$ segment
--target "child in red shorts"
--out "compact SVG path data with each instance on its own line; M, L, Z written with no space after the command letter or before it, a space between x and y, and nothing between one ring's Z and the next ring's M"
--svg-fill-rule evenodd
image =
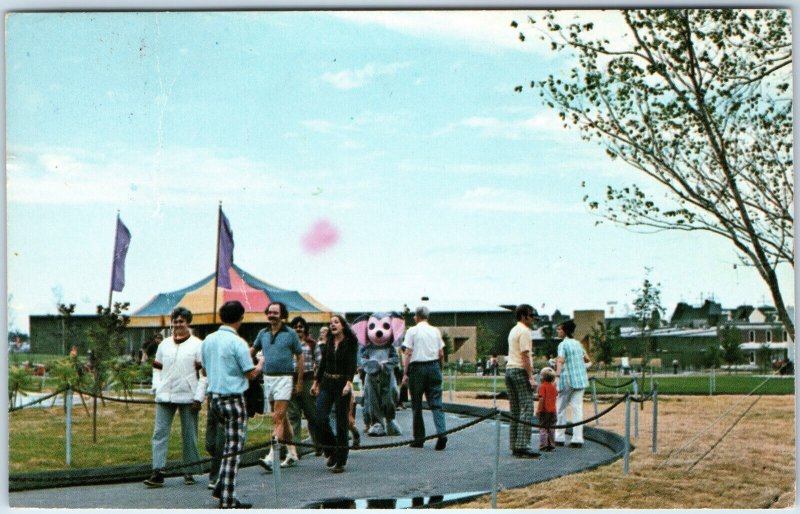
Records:
M540 426L539 430L540 438L540 451L553 451L555 448L555 433L554 426L557 420L556 402L557 390L554 383L556 378L554 370L549 367L545 367L540 371L541 380L541 384L538 389L539 401L537 405L536 413Z

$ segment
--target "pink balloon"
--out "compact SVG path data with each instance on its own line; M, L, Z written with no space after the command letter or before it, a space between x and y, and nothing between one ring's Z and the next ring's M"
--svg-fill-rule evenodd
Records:
M332 223L324 219L316 222L302 237L301 244L305 251L312 254L317 254L322 252L337 243L339 239L339 233L337 229Z

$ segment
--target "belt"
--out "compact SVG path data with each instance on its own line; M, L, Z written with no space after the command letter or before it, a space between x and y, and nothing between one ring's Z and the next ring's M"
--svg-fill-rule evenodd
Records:
M437 358L436 360L422 361L414 361L410 362L410 365L423 364L439 363L440 362Z
M236 394L224 394L210 393L211 398L214 399L236 398L242 396L242 393Z
M339 379L343 378L343 375L339 374L333 374L325 372L324 375L325 378L332 379Z
M291 373L275 373L265 374L265 376L270 377L279 377L288 376L292 377L296 374L293 372L289 372Z

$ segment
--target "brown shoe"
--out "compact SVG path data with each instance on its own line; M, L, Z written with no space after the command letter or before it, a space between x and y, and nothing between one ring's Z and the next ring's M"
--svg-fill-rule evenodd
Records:
M332 455L328 457L326 464L327 467L333 467L336 463L336 459L334 455Z

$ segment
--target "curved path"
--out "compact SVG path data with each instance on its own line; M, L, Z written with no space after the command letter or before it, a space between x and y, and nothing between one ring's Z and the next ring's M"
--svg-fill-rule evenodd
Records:
M446 499L488 492L492 488L496 430L494 420L487 420L450 435L446 451L434 451L435 440L426 442L424 448L419 449L406 446L386 449L351 451L345 474L334 475L325 466L325 458L306 455L295 467L282 470L276 499L274 476L265 473L258 465L240 468L237 480L237 496L259 508L311 508L334 499L361 500L355 504L387 507L405 507L405 502L380 502L375 499L405 499L442 496ZM206 476L199 476L196 485L186 486L180 477L167 478L164 488L148 489L140 482L81 486L9 492L9 505L15 508L173 508L192 509L215 508L217 504L206 487ZM534 460L512 458L508 449L508 424L501 423L500 437L499 484L501 489L519 487L602 465L621 457L622 440L619 436L587 425L585 429L586 441L582 449L561 447ZM398 421L403 431L403 436L374 438L362 435L362 446L409 440L411 433L411 411L407 409L398 411ZM474 418L449 412L446 416L448 430L467 423ZM431 431L433 424L429 411L425 411L426 427ZM538 446L538 431L534 428L532 442ZM342 506L347 504L331 502L330 506Z

